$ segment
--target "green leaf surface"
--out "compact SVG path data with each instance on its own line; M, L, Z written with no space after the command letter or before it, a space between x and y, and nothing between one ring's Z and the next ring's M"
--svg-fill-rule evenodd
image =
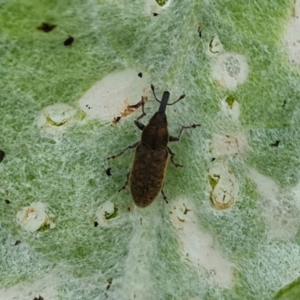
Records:
M287 24L293 13L294 1L273 0L267 1L170 1L122 1L106 0L76 1L0 0L0 149L6 153L0 166L0 294L7 299L19 299L21 287L24 299L32 299L39 294L45 299L188 299L218 300L223 299L271 299L278 291L277 299L292 299L298 285L293 284L284 292L278 292L300 269L299 215L300 211L299 195L300 79L299 66L289 61L283 40ZM181 127L201 123L201 127L186 130L180 141L169 145L176 154L174 160L185 167L176 169L170 162L163 190L169 199L167 205L160 196L146 209L134 207L128 187L119 193L132 164L134 148L114 160L106 159L140 139L141 133L132 122L141 114L141 108L113 123L113 117L91 119L80 106L80 100L90 88L107 76L129 69L142 73L148 87L153 83L158 99L167 89L171 95L171 103L184 93L186 97L178 103L167 108L170 135L177 136ZM211 188L214 184L207 174L214 157L212 143L215 134L241 136L246 144L232 155L223 154L219 157L230 165L239 187L238 195L231 207L225 210L216 210L211 201ZM20 209L38 201L46 203L54 214L56 227L29 233L16 224L16 214ZM213 76L213 66L223 53L230 55L223 67L234 77L243 68L233 55L239 54L246 58L249 69L246 79L231 90ZM37 126L37 119L43 109L57 103L66 103L78 111L71 120L55 123L49 115L46 128ZM114 203L115 213L95 227L97 208L107 201ZM140 121L147 123L159 106L150 92L145 107L146 116ZM219 55L208 53L213 36L218 37L225 50ZM230 112L237 102L241 113L236 121L221 110L224 106ZM122 82L116 80L110 90L122 92ZM48 32L38 29L43 23L57 26ZM65 46L63 42L70 36L74 37L73 45ZM260 174L262 180L257 180L250 174ZM135 104L141 99L140 95L130 101ZM95 95L100 102L104 95ZM111 167L111 177L105 172ZM118 102L113 97L110 105ZM52 137L57 128L59 135Z

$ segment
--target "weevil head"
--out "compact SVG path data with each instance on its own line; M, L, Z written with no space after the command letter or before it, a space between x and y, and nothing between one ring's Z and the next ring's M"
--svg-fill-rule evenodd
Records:
M148 126L150 125L150 127L157 131L157 130L162 129L163 129L167 128L168 124L167 121L167 117L165 113L161 112L156 112L149 121Z
M162 129L167 129L168 124L167 123L167 118L165 113L168 102L170 95L171 94L167 91L166 90L163 94L162 101L161 99L160 105L158 110L152 117L149 122L148 127L150 124L150 127L157 131L161 128Z

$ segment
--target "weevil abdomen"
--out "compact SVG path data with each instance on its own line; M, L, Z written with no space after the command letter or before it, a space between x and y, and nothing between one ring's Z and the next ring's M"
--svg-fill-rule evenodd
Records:
M130 173L129 180L129 184L132 197L134 202L138 207L143 208L151 204L155 199L161 191L163 187L168 159L168 152L167 148L164 149L154 150L146 144L140 143L137 147L135 153L133 164Z

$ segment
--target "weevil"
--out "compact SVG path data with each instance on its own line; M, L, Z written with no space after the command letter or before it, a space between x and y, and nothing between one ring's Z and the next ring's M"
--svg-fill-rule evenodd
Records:
M134 202L139 208L144 208L150 205L158 195L161 192L164 199L167 203L167 198L163 191L163 187L166 173L167 164L170 156L171 161L175 167L182 167L182 165L175 163L174 158L175 154L168 145L169 142L179 141L184 129L195 128L201 124L194 124L190 126L182 126L178 136L176 137L169 135L166 113L165 114L167 105L173 105L185 97L185 95L181 95L177 100L172 103L168 103L170 95L169 91L164 91L161 102L156 97L154 86L152 84L151 87L155 100L160 103L159 109L151 118L149 122L146 126L142 123L140 121L146 114L144 110L144 102L142 102L142 113L134 122L137 127L142 131L142 135L141 140L125 148L118 154L108 157L108 159L113 159L123 154L126 150L135 148L135 154L131 170L127 175L127 179L124 185L118 190L120 191L124 189L129 182L129 184L131 195Z

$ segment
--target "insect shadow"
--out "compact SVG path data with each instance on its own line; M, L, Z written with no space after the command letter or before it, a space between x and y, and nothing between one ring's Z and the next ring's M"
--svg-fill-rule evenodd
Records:
M146 126L142 123L140 121L146 114L144 110L144 102L142 102L142 113L134 122L137 127L142 131L142 135L141 140L127 147L117 154L109 157L106 159L113 159L123 154L126 150L136 148L131 170L127 175L127 179L125 183L119 190L119 192L125 188L129 182L129 184L131 195L135 205L141 208L149 206L161 192L164 199L168 204L167 198L163 191L163 187L166 173L166 169L169 157L176 168L177 167L183 167L174 161L175 154L168 145L169 142L179 141L182 134L185 129L195 128L202 125L200 124L195 124L188 126L182 126L177 137L169 135L168 128L167 118L165 113L167 105L173 105L184 98L185 98L185 95L181 95L177 100L172 103L168 103L170 95L169 91L164 91L161 102L157 99L154 86L152 84L151 87L155 100L160 103L159 109L151 118L149 122Z

